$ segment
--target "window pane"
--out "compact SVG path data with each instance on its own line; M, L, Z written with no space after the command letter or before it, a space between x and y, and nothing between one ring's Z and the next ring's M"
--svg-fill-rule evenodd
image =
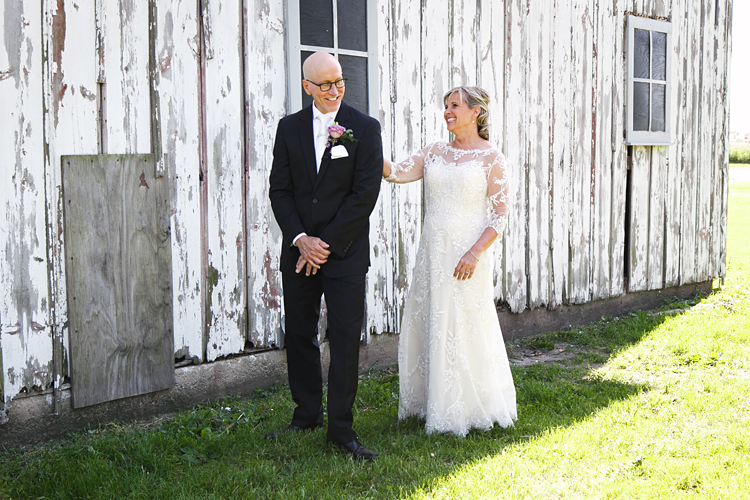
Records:
M367 7L366 0L348 0L345 2L340 0L337 4L338 18L338 44L339 48L367 52Z
M342 67L343 76L347 78L345 95L344 100L350 105L356 108L366 114L368 113L368 96L367 73L367 59L362 57L348 56L340 55L339 60Z
M667 37L666 33L656 32L652 32L653 64L653 74L652 79L666 81L667 42Z
M638 131L649 131L649 112L650 106L649 89L650 85L648 83L634 82L633 101L633 130Z
M634 78L650 78L650 46L649 31L634 29Z
M301 82L296 82L299 85L299 90L302 94L302 108L307 107L313 103L312 97L305 92ZM304 61L314 52L305 51L301 51L301 61L304 66ZM304 72L302 72L303 77L304 79ZM292 82L292 86L296 83Z
M665 130L666 114L666 85L656 84L652 84L652 112L651 131L657 132L655 131L664 132Z
M332 0L300 0L299 6L300 12L300 43L303 45L308 45L331 48L333 47L333 7Z

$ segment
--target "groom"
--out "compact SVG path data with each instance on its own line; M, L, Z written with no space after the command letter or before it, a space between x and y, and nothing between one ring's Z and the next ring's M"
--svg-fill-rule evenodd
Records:
M274 146L269 195L275 217L283 233L281 266L285 311L285 338L290 389L296 406L291 423L282 433L315 429L324 425L322 401L322 374L317 333L321 294L325 294L327 308L330 361L328 376L328 419L327 440L341 446L357 460L374 460L379 455L363 446L352 428L352 409L357 390L360 337L364 320L365 278L369 265L369 217L376 203L381 181L383 158L379 122L342 102L346 87L340 64L331 54L317 51L306 59L303 66L303 89L313 100L313 105L284 118L279 122ZM346 131L340 138L341 129L331 128L335 121Z

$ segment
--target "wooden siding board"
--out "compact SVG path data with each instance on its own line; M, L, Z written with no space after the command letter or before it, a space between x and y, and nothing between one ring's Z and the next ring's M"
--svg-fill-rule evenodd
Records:
M106 10L104 37L104 64L106 75L106 141L107 149L102 153L151 153L151 113L149 81L149 3L132 0L121 0L117 10L112 4L108 4ZM93 47L93 36L89 42L91 51Z
M683 59L686 53L686 35L685 24L677 15L684 13L686 0L673 0L672 5L673 21L672 70L670 76L672 84L671 93L671 126L673 142L669 147L667 163L665 205L664 264L664 287L671 287L679 285L680 248L681 219L683 187L681 181L681 168L684 146L681 140L683 134L685 114L684 97L688 82L683 80Z
M571 98L572 109L571 124L573 130L572 143L572 203L570 233L570 299L572 303L584 303L590 301L590 263L591 224L592 126L591 116L592 102L591 90L593 83L591 77L593 51L592 28L592 2L577 2L571 11L572 19L572 48L571 75L573 92Z
M451 0L436 0L428 2L423 2L421 13L422 44L421 49L422 79L421 84L422 90L422 144L427 145L439 140L448 139L443 114L444 109L443 96L451 87L451 45L453 41L452 36L448 36L450 29L449 17L445 14L450 10Z
M548 4L541 2L529 2L527 59L530 63L528 67L529 75L529 87L528 142L529 148L527 229L528 235L528 308L533 309L546 305L549 301L551 269L550 250L550 122L550 51L552 27Z
M648 267L648 236L650 205L650 190L651 156L652 148L648 146L633 146L632 151L630 171L630 191L628 195L630 199L630 217L629 252L629 268L628 292L634 292L646 290L648 285L647 275Z
M732 25L733 0L727 0L724 27L724 48L723 79L721 83L724 99L723 106L722 139L724 156L721 167L721 212L719 224L719 242L720 250L718 275L722 278L726 277L727 225L728 194L728 146L729 124L729 96L730 64L732 52Z
M570 97L573 83L570 78L571 58L571 16L567 6L562 0L556 0L552 3L553 33L551 40L552 48L551 110L551 158L552 168L550 184L551 192L551 206L550 220L551 230L551 280L550 301L547 307L556 308L568 301L570 215L571 159Z
M479 16L482 12L478 9L477 0L450 0L452 8L451 22L452 41L450 49L451 57L451 86L468 85L476 85L478 81L478 62L477 45Z
M682 78L686 81L684 129L682 139L683 148L682 163L682 184L683 188L681 233L680 284L686 284L696 282L696 250L697 240L696 236L697 210L698 158L697 151L700 138L698 134L698 129L701 118L699 112L699 89L694 80L699 73L700 47L700 15L698 2L687 2L686 23L686 53L683 61L684 67Z
M198 7L195 1L178 3L161 0L157 8L158 16L157 61L160 79L159 86L161 109L161 134L167 174L171 184L172 211L171 212L174 334L175 357L203 361L203 321L201 315L201 295L200 170L200 141L199 53L199 25L197 17Z
M504 80L503 76L504 62L504 7L502 3L485 0L480 1L479 52L481 59L478 69L479 73L478 81L480 86L487 90L491 98L491 115L490 142L505 153L503 117L504 113ZM494 279L495 285L494 292L495 300L499 302L505 301L503 282L503 256L505 252L505 233L492 246L495 264L494 271Z
M726 3L720 2L716 11L718 15L715 23L712 58L714 68L712 89L715 100L714 106L715 120L712 134L713 158L710 243L709 244L710 256L709 273L712 278L723 277L722 268L722 237L721 222L724 206L723 194L724 190L725 174L724 166L728 152L727 145L727 131L724 127L726 122L726 110L728 106L728 102L725 85L727 42L726 22L727 18Z
M392 249L394 230L392 219L394 212L392 186L382 181L380 196L370 218L371 267L367 276L365 302L365 322L363 336L365 344L369 343L371 335L387 331L396 332L395 324L396 310L394 296L394 256ZM372 111L381 123L381 134L385 158L391 158L391 139L392 107L391 98L392 86L391 43L392 23L394 12L390 2L379 2L374 9L368 10L368 15L372 13L377 16L374 24L377 28L377 46L371 47L369 52L377 57L378 87L378 94L379 107Z
M273 158L272 151L277 122L286 114L286 85L271 82L286 82L285 67L277 62L285 60L285 44L284 7L281 2L270 3L258 0L252 0L246 4L247 14L244 34L246 50L245 82L247 137L246 149L247 161L247 196L246 200L247 240L248 339L255 349L281 345L281 310L282 294L279 261L282 235L271 210L268 195L268 179ZM291 82L297 90L302 82Z
M651 148L649 209L647 261L647 289L654 290L664 288L664 271L665 267L664 258L665 197L668 154L668 148L663 146L655 146Z
M714 128L715 107L714 80L712 76L714 63L713 50L714 17L715 9L714 0L709 2L701 2L700 17L701 26L700 49L699 54L700 60L699 109L698 139L697 182L695 186L697 191L696 264L696 272L695 281L700 282L711 279L710 267L711 219L711 211L713 162L713 153L712 149Z
M612 62L612 102L611 117L612 121L611 140L612 154L610 224L610 238L609 242L611 259L610 264L610 296L615 297L625 293L625 233L627 170L627 148L624 143L626 80L625 52L626 24L625 12L629 5L629 0L615 0L613 15L615 19L613 29L615 33Z
M505 0L506 12L505 108L504 127L507 165L510 179L511 204L506 232L506 250L504 266L505 276L505 299L512 312L521 312L527 307L526 222L527 218L526 183L528 172L528 78L527 45L528 19L527 2L516 2Z
M594 74L596 85L593 91L595 101L592 107L595 114L592 120L594 133L592 140L594 174L592 178L593 205L592 226L592 299L597 300L608 298L611 293L612 256L610 246L611 242L612 178L613 154L611 138L612 134L612 115L613 111L612 100L614 89L612 60L620 55L615 53L616 37L619 32L611 3L601 3L597 6L595 19Z
M246 310L244 211L244 174L243 170L244 124L242 53L242 10L240 0L213 0L208 5L214 27L221 26L211 32L214 57L206 61L205 86L207 144L207 235L208 261L206 298L207 360L212 361L218 357L240 352L245 348Z
M46 388L51 385L53 372L46 230L46 174L44 166L44 122L42 102L44 89L42 85L43 57L39 46L42 39L42 11L37 1L6 2L0 9L3 21L0 30L0 89L4 104L0 110L0 176L3 186L0 190L0 214L3 222L0 231L0 282L6 285L0 289L0 339L3 371L0 375L6 406L17 394Z
M390 42L390 52L387 57L393 62L390 73L391 82L390 109L391 124L388 137L391 157L394 161L401 161L441 137L440 129L427 131L421 115L424 99L422 89L426 83L423 79L422 40L422 10L419 3L393 1L391 5L392 19L392 36ZM416 182L403 185L384 185L382 190L390 195L391 203L390 222L392 230L389 251L393 258L392 275L393 279L391 296L395 307L394 331L399 331L404 302L411 283L412 273L421 232L422 212L422 182ZM426 87L426 95L436 96L440 90L431 84ZM438 110L443 110L441 92L436 101L432 100L430 106L439 106ZM444 85L447 91L447 83L440 81L437 85ZM433 122L443 127L443 123Z

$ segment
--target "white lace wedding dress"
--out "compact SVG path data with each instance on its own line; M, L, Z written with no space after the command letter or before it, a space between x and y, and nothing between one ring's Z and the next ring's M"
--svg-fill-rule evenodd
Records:
M401 327L399 349L400 397L398 416L401 420L413 414L425 419L426 432L452 433L464 437L472 427L487 430L496 423L504 427L510 426L517 417L514 385L493 298L493 264L492 247L481 254L473 278L461 281L452 276L460 259L472 246L487 227L492 227L501 236L506 224L508 211L508 182L504 156L497 150L460 150L441 142L427 147L403 162L394 165L388 181L402 183L424 179L425 217L410 289L407 295Z

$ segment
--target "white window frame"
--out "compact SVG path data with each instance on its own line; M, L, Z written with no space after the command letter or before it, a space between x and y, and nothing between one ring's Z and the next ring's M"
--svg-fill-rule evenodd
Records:
M626 145L670 145L672 141L671 99L672 73L672 26L671 22L645 18L632 15L628 15L627 22L627 97L626 120ZM635 82L654 83L665 83L661 80L634 78L634 33L636 29L666 34L666 64L665 115L665 131L633 131L633 91ZM649 116L652 117L651 108L653 100L649 99ZM653 51L650 60L653 65Z
M304 45L300 44L300 27L299 0L287 0L287 40L288 108L289 114L302 109L302 86L301 51L322 51L329 52L337 58L341 55L367 58L368 86L368 115L378 118L379 110L379 76L377 44L377 34L378 30L377 19L377 0L366 0L367 6L367 52L343 49L338 47L338 2L347 0L331 0L333 8L333 48Z

